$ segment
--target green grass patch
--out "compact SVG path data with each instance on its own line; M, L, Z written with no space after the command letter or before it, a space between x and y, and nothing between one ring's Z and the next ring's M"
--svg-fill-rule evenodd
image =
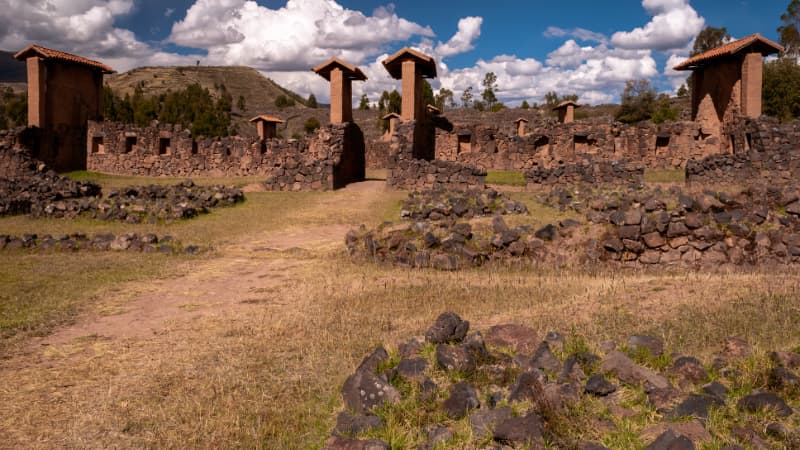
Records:
M261 182L265 180L266 176L234 177L206 177L202 178L184 177L156 177L126 176L107 174L85 171L75 171L62 174L75 180L84 181L90 181L99 184L106 190L117 189L130 186L151 185L173 185L189 179L193 180L198 185L221 185L242 187L248 185Z
M646 182L653 183L685 183L685 170L681 168L678 169L645 170L644 178Z
M517 171L489 171L486 178L486 183L492 185L522 186L525 186L526 184L523 172Z

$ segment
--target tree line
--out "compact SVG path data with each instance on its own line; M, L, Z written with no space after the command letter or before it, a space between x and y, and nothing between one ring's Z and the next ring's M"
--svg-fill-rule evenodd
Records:
M23 92L21 93L16 93L9 87L0 92L0 130L8 129L26 125L27 121L27 94Z

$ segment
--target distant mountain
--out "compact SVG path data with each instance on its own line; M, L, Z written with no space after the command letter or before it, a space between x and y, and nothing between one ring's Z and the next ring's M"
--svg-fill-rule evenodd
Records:
M304 121L313 116L323 120L327 115L327 109L312 109L305 106L303 97L279 85L253 68L236 66L217 67L197 66L187 67L141 67L124 73L106 76L105 81L117 95L124 97L126 93L132 95L137 86L141 88L145 96L155 96L171 91L178 91L193 83L197 83L209 90L213 97L219 97L223 85L233 98L233 119L242 134L247 135L255 134L255 127L247 122L249 118L262 114L270 114L287 121L279 130L287 138L295 134L302 134ZM276 99L281 95L295 100L295 106L280 108L275 105ZM238 109L238 100L241 95L245 101L245 109Z
M12 52L0 51L0 82L11 83L23 83L27 82L27 68L25 63L18 61L13 58L14 53Z

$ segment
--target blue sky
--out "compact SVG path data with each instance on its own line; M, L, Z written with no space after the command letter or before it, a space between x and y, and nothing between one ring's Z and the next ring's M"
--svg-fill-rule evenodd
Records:
M486 72L493 71L499 76L500 99L512 105L524 100L537 103L550 89L562 93L578 93L588 103L616 101L626 79L649 78L661 91L673 91L686 77L668 68L687 56L693 38L704 25L725 26L736 39L757 32L776 41L780 14L785 10L789 0L742 1L676 0L641 0L545 2L493 1L433 1L405 0L392 3L361 0L45 0L0 0L0 48L15 50L33 42L100 59L121 71L143 65L184 65L199 62L209 65L248 65L303 95L314 92L323 102L328 96L326 83L307 69L335 55L363 67L370 80L355 87L356 96L365 93L374 99L383 90L398 87L384 72L379 61L407 44L437 57L440 77L431 84L460 93L470 85L477 91Z

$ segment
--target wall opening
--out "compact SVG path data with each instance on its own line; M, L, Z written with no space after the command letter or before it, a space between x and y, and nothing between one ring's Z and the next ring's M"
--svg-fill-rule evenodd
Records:
M535 140L534 143L534 148L535 152L546 151L549 149L550 140L549 137L545 136L541 136Z
M161 137L163 138L159 138L159 147L158 154L161 155L168 155L170 152L171 139L169 138L165 138Z
M730 153L736 153L736 146L735 148L736 141L735 136L734 134L730 134L729 139L730 137Z
M752 134L750 133L746 133L745 136L745 151L751 151L752 147Z
M458 145L457 152L458 154L471 152L471 135L464 134L462 135L458 135Z
M127 136L125 139L125 146L124 153L130 153L133 151L133 147L138 144L137 143L137 137L135 136Z
M196 141L194 140L192 140L191 147L191 153L192 155L196 155L198 152L198 145Z
M670 137L668 136L659 136L656 138L656 142L655 146L657 151L660 150L668 148L670 143Z
M226 147L225 152L226 156L231 156L231 152L230 147Z
M589 138L585 135L574 135L573 142L573 151L576 153L587 153L589 148Z
M261 139L260 146L260 152L262 155L266 153L267 152L267 148L266 141L262 140Z
M91 149L91 153L96 154L101 154L105 153L104 148L103 137L101 136L94 136L92 139Z

